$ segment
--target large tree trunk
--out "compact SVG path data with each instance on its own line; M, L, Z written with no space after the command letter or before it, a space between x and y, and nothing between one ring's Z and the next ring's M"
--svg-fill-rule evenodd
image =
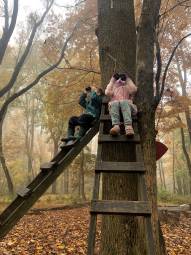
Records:
M140 118L139 127L140 134L143 154L145 166L147 171L147 184L149 199L152 203L152 223L153 227L156 252L157 255L161 255L166 253L163 241L161 244L158 220L157 195L156 168L156 160L155 137L155 106L154 95L153 82L154 78L153 75L154 49L154 45L156 33L156 25L158 21L158 18L161 1L159 0L144 0L143 3L139 26L138 29L137 52L137 67L136 80L138 88L138 92L137 101L138 108L142 113Z
M2 168L4 172L7 183L8 189L9 194L12 195L13 195L14 191L14 187L8 167L7 167L4 155L3 148L3 123L5 116L4 116L0 122L0 160L2 167Z
M132 0L127 1L121 0L116 1L98 0L98 27L97 32L99 44L101 76L103 89L107 85L113 73L114 67L116 72L126 72L135 81L136 42L136 33L134 13L134 1ZM102 218L100 254L105 255L130 255L145 254L144 244L144 240L142 240L142 251L140 251L138 239L138 222L134 217L120 216L103 216ZM105 200L138 200L137 185L137 179L134 175L120 174L103 174L103 187L102 198ZM136 161L135 145L127 145L116 143L118 144L112 144L102 145L103 151L101 156L102 160L109 161ZM112 60L116 58L116 63Z

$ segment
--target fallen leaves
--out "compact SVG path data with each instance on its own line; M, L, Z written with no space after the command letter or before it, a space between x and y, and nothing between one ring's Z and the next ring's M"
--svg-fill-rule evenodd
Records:
M89 215L88 208L76 208L78 209L61 210L45 212L41 212L40 214L30 215L26 215L0 243L0 255L74 255L85 255L87 247L87 238L89 219ZM180 223L176 226L165 224L162 225L162 227L169 255L187 255L191 254L191 249L190 245L191 241L191 223L190 218L182 217Z

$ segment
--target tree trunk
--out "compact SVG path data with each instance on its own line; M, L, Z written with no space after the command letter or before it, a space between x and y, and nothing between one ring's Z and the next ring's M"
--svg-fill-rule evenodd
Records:
M163 162L161 158L160 162L161 168L162 177L165 191L167 189L166 186L165 174L164 173Z
M105 88L111 78L113 71L127 73L135 81L136 42L136 33L134 13L134 1L132 0L127 1L121 0L116 1L98 0L98 26L97 33L99 44L100 62L102 86ZM142 251L140 248L138 221L135 217L119 216L102 216L101 237L101 241L100 254L105 255L132 255L145 254L144 244L144 240L142 240ZM137 179L135 175L125 174L103 174L103 181L102 198L105 200L129 200L133 201L138 199L137 186ZM123 144L118 143L116 144L102 144L102 152L101 159L104 161L136 161L136 152L135 145Z
M190 193L191 195L191 161L188 153L186 148L185 139L184 132L183 128L180 129L181 133L182 147L182 148L186 161L187 166L188 170L189 179Z
M158 21L158 18L161 1L159 0L144 0L138 29L137 52L137 69L136 80L138 88L137 102L138 108L141 112L139 124L139 128L141 140L144 162L147 172L147 186L149 197L149 199L152 203L152 223L154 234L154 243L157 255L166 254L164 243L164 241L161 246L160 239L161 235L158 222L157 192L156 171L156 165L155 130L155 101L153 85L154 75L153 77L154 55L154 45L156 34L156 25Z
M172 134L172 170L173 184L173 193L175 194L176 193L176 189L175 176L175 153L174 149L175 151L174 146L174 131Z
M7 183L8 191L9 194L12 195L14 194L14 187L11 176L9 172L9 170L6 164L6 163L3 150L3 124L5 116L5 114L2 118L1 122L0 123L0 163L1 161L2 168L4 172Z
M84 157L85 157L84 153L84 150L82 150L80 159L80 163L79 176L79 191L80 199L81 197L83 201L86 201L85 191L84 178L84 162L85 164L84 160L85 162Z
M64 194L68 194L69 192L69 169L67 168L64 172Z
M158 168L159 172L160 184L160 188L163 189L163 181L162 177L161 166L160 161L158 161ZM158 185L157 184L157 186L158 186Z
M58 141L55 139L53 139L54 147L54 156L55 156L58 150ZM57 192L57 179L52 185L52 194L56 194Z

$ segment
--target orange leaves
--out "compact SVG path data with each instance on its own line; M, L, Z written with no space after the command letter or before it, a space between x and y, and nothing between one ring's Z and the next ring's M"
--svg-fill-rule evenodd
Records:
M77 208L79 209L61 210L45 212L41 212L37 215L26 215L20 222L7 236L4 240L0 242L0 255L12 255L16 254L23 255L85 255L86 253L89 216L88 208ZM162 228L165 239L168 252L168 255L187 255L191 254L191 249L190 245L191 239L191 222L189 218L182 217L178 226L172 226L168 224L163 224ZM99 235L100 237L100 231L98 231Z

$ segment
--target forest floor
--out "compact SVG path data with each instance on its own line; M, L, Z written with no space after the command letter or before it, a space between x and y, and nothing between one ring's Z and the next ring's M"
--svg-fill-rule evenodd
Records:
M81 255L86 254L86 244L89 219L89 214L88 207L83 208L69 209L62 210L42 211L41 212L37 211L31 214L26 215L22 219L0 243L0 255ZM182 215L179 222L176 224L171 224L163 223L162 226L168 252L169 255L191 255L191 219Z

